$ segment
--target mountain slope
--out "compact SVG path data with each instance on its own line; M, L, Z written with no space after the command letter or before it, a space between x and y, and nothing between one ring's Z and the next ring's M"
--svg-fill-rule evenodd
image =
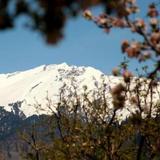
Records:
M46 103L46 97L52 98L52 100L56 103L59 99L60 88L65 84L69 85L74 82L78 89L81 90L85 84L89 89L93 89L95 88L95 84L96 82L101 83L102 81L102 77L103 73L91 67L83 67L69 66L65 63L61 63L63 64L55 65L47 65L49 66L44 65L33 69L21 72L18 72L6 74L0 74L0 106L5 106L6 110L10 111L12 103L14 103L18 101L22 102L22 106L21 108L24 113L28 116L33 114L37 111L36 110L34 106L37 102L45 107Z
M76 87L77 94L81 95L84 91L85 86L87 86L87 91L91 91L90 98L94 98L92 93L98 91L104 82L106 84L105 87L106 98L108 105L113 112L113 108L112 101L113 101L112 96L110 92L111 88L120 82L123 83L122 78L118 77L110 76L105 75L100 71L91 67L86 67L82 66L80 67L74 66L70 66L64 63L57 65L45 65L29 70L21 72L10 73L6 74L0 74L0 106L4 106L5 110L9 111L13 110L19 114L19 112L17 109L17 104L20 109L26 116L30 116L34 114L47 114L49 113L48 103L52 103L52 109L54 110L56 106L60 99L60 92L63 86L68 86L64 88L68 91L68 95L70 90L73 91ZM136 111L137 107L136 105L131 103L130 98L137 93L135 93L135 89L136 83L140 82L139 95L141 99L140 102L146 112L149 108L152 102L152 106L157 106L159 102L160 90L159 83L158 88L154 88L152 97L148 94L149 80L144 79L140 78L137 82L136 77L131 81L130 91L125 96L125 108L118 111L118 117L123 119L131 113ZM152 99L155 101L153 105Z

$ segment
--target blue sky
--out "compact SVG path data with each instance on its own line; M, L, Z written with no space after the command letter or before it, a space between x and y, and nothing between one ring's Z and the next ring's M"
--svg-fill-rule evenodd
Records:
M116 66L123 60L123 56L120 50L120 44L123 39L131 39L137 37L126 30L124 31L116 30L112 31L109 35L104 33L102 29L97 28L92 22L87 21L80 16L76 18L69 20L67 23L64 31L65 37L58 45L54 46L50 46L46 44L40 34L25 29L22 26L24 19L17 20L17 26L14 30L2 32L0 32L0 73L4 73L25 70L41 65L46 64L57 64L65 62L71 65L75 65L82 66L80 65L88 66L92 66L106 73L110 74L112 68ZM143 10L146 9L146 2L150 0L141 0L139 5L143 6ZM131 68L133 71L137 64L133 61L131 64ZM100 10L99 8L94 10L97 14Z

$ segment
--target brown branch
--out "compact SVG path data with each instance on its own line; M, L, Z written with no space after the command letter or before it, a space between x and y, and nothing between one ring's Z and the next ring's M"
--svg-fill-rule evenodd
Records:
M126 15L125 19L127 23L130 28L134 27L137 33L143 37L145 41L148 45L149 46L150 46L153 51L157 54L160 55L160 51L152 44L148 38L146 33L141 29L136 27L134 24L134 23L131 22L127 16ZM148 78L152 78L153 79L156 74L160 69L160 60L157 61L157 66L156 67L153 71L148 74Z
M58 130L59 130L60 136L63 142L65 142L65 141L62 131L60 119L60 115L58 116L55 112L54 114L56 119Z

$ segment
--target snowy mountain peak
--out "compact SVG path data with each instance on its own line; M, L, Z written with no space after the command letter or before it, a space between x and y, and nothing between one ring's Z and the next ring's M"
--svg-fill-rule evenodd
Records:
M65 63L61 63L63 64L43 65L26 71L4 74L0 74L0 106L4 106L6 110L10 111L18 106L19 106L21 111L27 116L33 115L34 114L48 114L48 106L47 108L48 102L52 104L52 109L54 110L60 98L60 91L62 88L69 92L67 93L71 100L71 95L76 87L77 94L81 96L84 92L84 88L87 88L88 94L92 101L96 95L99 96L99 90L104 90L101 86L105 86L105 93L107 98L108 106L113 109L112 98L111 94L110 89L120 82L122 83L122 77L118 77L110 76L105 75L100 71L91 67L87 67L81 66L80 67L74 66L70 66ZM126 95L126 99L128 99L126 107L118 112L118 117L123 119L127 116L133 111L134 113L135 109L134 106L130 103L129 99L130 99L129 95ZM159 92L160 88L159 87L154 90L153 98L155 102L159 99ZM141 84L142 90L140 94L144 95L144 91L145 89L147 94L146 82ZM136 76L131 82L130 90L132 88L134 92L134 87L136 83ZM150 102L150 97L148 94L147 100L142 96L142 105L147 106L143 104L145 102ZM38 109L39 112L37 113L37 107L41 107L41 110ZM63 88L64 85L67 88Z
M74 81L76 84L79 90L83 88L84 85L87 85L89 89L93 89L95 86L95 81L101 82L102 80L102 75L104 75L102 72L91 67L86 67L82 66L80 67L74 66L70 66L65 63L60 64L44 65L25 71L5 74L0 74L0 106L5 106L6 111L7 110L11 110L12 105L10 104L13 104L17 102L22 102L21 110L27 115L31 115L35 113L36 111L34 107L35 104L38 103L45 106L46 104L46 97L52 98L56 103L59 99L58 97L60 90L60 89L64 84L71 85L71 82L74 78Z

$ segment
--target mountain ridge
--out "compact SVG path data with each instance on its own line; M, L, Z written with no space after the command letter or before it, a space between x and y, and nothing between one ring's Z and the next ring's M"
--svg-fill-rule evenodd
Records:
M36 103L44 105L46 104L45 100L47 96L49 97L53 97L54 101L58 102L58 97L60 88L65 84L70 85L71 85L71 81L74 81L78 88L82 89L84 85L88 85L86 86L91 90L95 88L95 83L101 83L102 81L102 77L106 77L106 75L100 71L91 67L79 66L70 66L65 63L60 64L42 65L41 66L31 69L24 71L19 71L11 73L4 74L0 74L0 91L1 89L0 95L1 99L0 100L0 106L5 106L5 110L11 111L11 104L14 103L18 102L22 102L22 106L21 108L24 113L28 116L33 114L36 113L34 106Z

